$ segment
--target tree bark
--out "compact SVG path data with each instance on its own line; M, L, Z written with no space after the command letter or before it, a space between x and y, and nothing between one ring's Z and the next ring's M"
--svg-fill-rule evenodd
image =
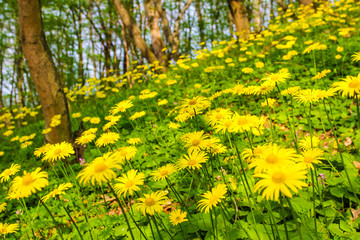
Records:
M253 11L254 21L253 19L254 23L254 31L258 33L261 31L261 19L260 4L260 0L254 0L253 3Z
M198 20L198 24L200 36L200 42L205 42L204 24L204 22L202 18L201 7L201 0L196 0L196 9ZM202 48L206 47L204 46L206 45L202 45Z
M311 5L313 2L313 0L300 0L300 4L303 4L305 6Z
M56 115L61 115L61 124L54 128L53 127L51 132L45 135L46 141L50 143L57 143L63 141L72 142L71 133L71 123L70 123L68 106L66 97L64 93L59 75L52 59L51 52L47 44L44 32L42 26L40 0L18 0L18 18L20 29L20 38L25 58L37 92L41 103L45 121L45 127L49 129L51 120Z
M248 15L244 1L245 0L227 0L229 8L233 17L235 24L236 30L238 33L239 38L243 39L247 39L249 37L250 33L250 26L249 22Z
M164 47L165 49L165 44L161 36L159 24L159 13L156 11L154 6L152 0L144 0L145 13L147 18L147 22L150 29L150 31L152 38L152 48L155 55L159 60L161 65L164 65L166 59L162 50Z
M142 55L149 63L153 63L158 60L146 43L144 39L141 35L141 31L135 22L131 17L128 11L123 4L121 0L114 0L114 3L116 7L122 21L126 29L129 33L129 34L134 41L136 46L140 51Z

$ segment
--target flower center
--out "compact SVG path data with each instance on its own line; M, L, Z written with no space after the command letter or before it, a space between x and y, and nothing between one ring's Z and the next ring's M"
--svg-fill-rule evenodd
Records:
M351 81L349 85L349 87L355 89L359 89L360 87L360 81L356 79L352 81Z
M134 184L135 183L131 180L130 180L125 183L125 187L128 188L132 187Z
M259 148L255 148L253 151L253 153L254 155L258 155L262 153L262 150Z
M55 156L57 156L61 154L62 150L60 149L55 149L54 152L53 152Z
M197 162L196 160L192 159L191 158L188 162L189 167L190 166L194 166Z
M238 120L238 125L245 125L249 122L248 121L246 118L242 117L241 116Z
M147 198L145 201L145 205L148 207L150 207L156 204L156 203L155 199L150 197L151 198Z
M280 171L276 171L278 172L274 172L272 176L272 181L275 183L283 183L285 181L286 177L284 173Z
M166 176L168 174L168 170L162 170L160 174L162 176Z
M270 164L274 164L278 162L279 159L278 158L275 154L272 153L268 155L266 159L266 162Z
M223 115L220 113L219 112L216 116L216 120L217 118L219 120L223 118Z
M13 172L9 169L6 169L7 170L4 170L3 174L4 176L8 176Z
M304 158L304 162L307 163L312 163L313 159L314 158L308 156Z
M100 173L106 170L107 169L107 165L103 162L100 162L96 164L94 168L95 173Z
M197 103L198 102L194 99L190 99L192 100L189 100L188 104L191 105L196 105Z
M196 147L197 146L201 143L200 142L198 139L196 139L192 141L192 146Z
M22 182L24 186L27 186L31 184L32 182L33 184L33 177L29 174L26 175L22 177Z
M218 197L216 196L211 196L209 199L209 204L214 204L218 201Z

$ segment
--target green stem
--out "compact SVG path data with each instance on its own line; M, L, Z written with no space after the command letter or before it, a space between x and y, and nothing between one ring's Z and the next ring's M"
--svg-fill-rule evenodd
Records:
M313 209L314 219L315 235L318 240L317 229L316 212L316 204L315 202L316 198L315 189L315 185L314 174L312 169L310 169L311 171L312 186L313 188Z
M291 211L292 214L296 225L297 230L299 233L300 240L303 240L303 237L301 228L300 228L297 220L297 216L294 210L289 198L286 197L286 199L290 207Z
M286 239L289 240L287 225L286 220L284 207L283 205L282 194L280 194L280 198L279 196L280 202L281 210L283 218L285 231L286 235Z
M59 233L61 239L64 240L62 233L60 228L58 227L57 222L51 212L46 205L39 196L36 193L34 194L36 197L42 204L45 208L52 219L53 222L56 228L58 233Z
M63 206L64 209L71 221L74 225L78 233L81 240L83 240L83 238L79 229L76 223L71 216L65 206Z
M109 182L107 183L112 192L116 199L122 211L128 227L131 235L132 239L135 240L130 224L125 211L119 199L114 190Z

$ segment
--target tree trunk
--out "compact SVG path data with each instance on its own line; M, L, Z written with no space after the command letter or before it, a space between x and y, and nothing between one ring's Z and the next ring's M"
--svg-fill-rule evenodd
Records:
M253 3L253 11L254 21L253 19L254 23L254 31L258 33L261 31L261 19L260 4L260 0L254 0Z
M152 38L152 48L157 59L159 59L161 65L165 65L164 64L166 60L164 57L164 53L162 50L165 46L165 44L161 36L159 25L159 14L155 9L154 4L153 6L152 0L144 0L145 13L147 18L147 22L150 29L150 31Z
M143 57L150 63L152 63L158 60L154 54L148 46L145 41L141 35L141 32L139 28L135 22L131 17L129 13L123 4L121 0L114 0L114 3L116 7L122 21L125 27L134 41L136 46L140 51Z
M19 32L18 26L16 26L16 39L15 56L14 63L15 63L16 83L16 87L18 91L18 103L21 108L25 106L25 95L23 91L24 76L23 71L24 64L22 48L21 46Z
M240 39L246 39L249 37L250 31L250 26L249 22L248 15L244 1L245 0L227 0L229 8L233 17L235 24L236 30Z
M58 73L53 62L50 50L47 44L44 32L42 26L40 0L18 0L19 21L21 42L25 58L37 92L41 103L45 121L45 127L49 129L51 120L54 116L59 114L61 117L61 124L54 128L53 127L51 132L45 135L46 141L50 143L57 143L63 141L67 141L72 142L71 133L71 123L70 123L68 106L66 97L64 93Z
M198 20L198 25L200 36L200 40L201 42L205 42L204 24L204 22L202 18L201 7L201 0L196 0L196 9ZM206 45L202 45L202 48L206 47L204 46Z
M305 6L311 5L313 2L313 0L300 0L300 4L303 4Z

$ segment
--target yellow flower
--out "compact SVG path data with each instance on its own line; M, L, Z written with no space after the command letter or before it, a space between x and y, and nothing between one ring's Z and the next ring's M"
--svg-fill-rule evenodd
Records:
M253 150L251 149L244 149L241 154L243 156L244 160L248 161L249 163L252 162L253 159L258 157L262 154L264 149L265 149L267 145L257 145Z
M208 157L205 152L196 150L192 150L194 151L188 151L188 155L183 155L183 158L180 159L178 163L180 169L188 168L193 169L197 169L201 168L201 163L205 163L208 159Z
M10 167L10 168L4 170L0 175L0 183L5 182L7 182L10 178L10 176L15 175L20 169L20 165L18 164L12 164Z
M66 142L60 142L62 143L57 143L49 146L46 151L43 159L41 160L44 161L53 162L57 161L61 159L65 159L65 158L70 156L70 155L75 153L75 152L71 144Z
M135 204L135 208L139 211L140 210L143 214L144 215L148 214L150 215L154 215L155 213L159 213L163 211L163 207L161 205L167 204L166 203L167 198L166 197L167 193L163 191L158 191L150 194L144 194L144 197L137 200L139 202Z
M94 117L90 119L90 123L95 124L101 123L99 122L101 121L99 117Z
M276 103L276 99L270 98L269 98L260 104L262 105L260 106L264 107L269 106L271 108L273 108L275 103Z
M174 226L178 224L183 222L188 221L186 218L187 213L185 212L183 212L179 209L172 211L169 216L170 220L170 223Z
M253 68L246 67L242 69L242 72L245 73L253 73L254 69L253 71Z
M256 62L255 65L256 68L263 68L264 67L264 63L262 62Z
M75 139L75 143L79 145L84 145L93 141L96 137L96 135L94 134L82 134L81 136Z
M120 182L115 184L114 183L114 188L115 192L119 195L123 195L125 197L128 192L130 196L134 194L133 193L140 190L141 189L137 186L140 185L144 185L144 180L145 176L142 172L137 174L137 170L132 169L125 174L124 174L120 177L115 180L115 181Z
M222 120L225 119L229 119L232 115L233 114L231 110L230 109L218 108L209 112L206 116L207 123L211 126L214 126Z
M321 156L324 154L324 151L318 148L314 148L312 149L308 149L300 153L302 154L296 158L295 161L303 163L308 168L314 169L313 164L317 164L322 162L319 160L325 159Z
M92 162L85 165L86 166L77 176L77 178L80 178L79 182L84 185L87 185L91 183L91 185L95 185L97 183L100 185L113 179L116 177L116 173L112 169L116 168L119 169L121 168L120 162L118 159L114 158L109 158L105 155L106 156L96 158Z
M135 145L139 143L143 143L142 142L140 138L130 138L126 141L131 145Z
M238 84L232 88L231 91L233 95L242 95L244 92L244 85L242 84Z
M135 156L137 152L137 148L134 146L130 146L126 147L121 147L115 150L113 154L112 153L112 157L116 157L118 159L122 162L125 160L130 160L135 157Z
M232 119L233 123L231 127L231 132L238 132L251 131L249 130L257 125L255 124L259 122L259 118L256 116L248 115L242 116L237 113L232 117Z
M344 79L340 79L344 81L338 82L336 82L332 84L332 89L333 87L334 91L339 91L341 92L343 97L348 95L351 97L355 96L355 94L359 94L360 90L360 72L357 77L352 76L346 76L346 78Z
M13 233L17 231L18 231L19 227L17 223L13 224L4 223L0 223L0 234L4 235L9 233Z
M48 176L47 172L41 171L41 168L37 168L36 170L30 173L24 171L22 177L19 176L15 177L11 184L9 192L11 193L12 192L16 193L19 198L29 197L32 193L36 193L36 191L41 191L42 189L43 188L49 184L48 180Z
M331 70L330 69L327 69L323 70L324 71L318 73L316 76L312 77L312 80L315 80L320 79L326 76L326 74L331 72Z
M261 193L263 198L274 200L278 200L280 192L291 199L292 195L289 188L296 193L298 193L298 189L302 189L302 187L306 187L307 184L300 180L307 179L307 172L302 164L289 164L287 165L283 165L282 168L271 168L266 172L253 175L256 177L263 178L255 184L254 189L255 192L265 190Z
M158 102L158 106L160 106L164 105L168 103L168 100L164 99L163 100L159 100Z
M137 119L146 115L146 112L145 111L141 111L139 112L135 112L132 116L131 115L129 119L132 120L133 120Z
M7 203L3 203L1 204L0 205L0 213L6 210Z
M227 188L225 184L219 184L210 191L207 192L202 195L203 199L199 201L197 208L202 212L205 210L205 213L207 213L220 202L221 202L221 199L224 199L227 192Z
M104 133L97 139L95 143L97 147L100 147L105 146L109 144L112 144L119 140L120 136L118 133L110 132L106 133Z
M291 76L289 72L287 71L280 71L277 73L272 73L265 77L260 80L265 81L266 85L276 86L274 85L281 83L286 82L287 81L285 80L291 77Z
M314 103L319 101L321 99L318 97L320 90L316 89L303 89L305 90L300 90L296 96L294 97L298 102L303 103Z
M73 113L72 116L72 118L77 118L81 117L81 113L79 112L75 113Z
M271 144L266 145L260 154L254 160L249 166L249 168L254 168L255 166L255 173L258 173L266 171L274 168L283 166L288 164L294 160L296 155L296 151L293 149L286 149L274 143L269 143Z
M4 152L2 151L0 151L0 157L4 155Z
M205 148L206 146L206 139L208 139L208 137L205 133L204 135L204 131L194 131L196 132L187 133L181 137L183 141L185 144L185 148L187 147L189 151L196 150L200 150Z
M154 171L153 171L151 175L152 175L155 181L163 180L170 175L175 172L176 172L176 168L174 164L168 164L166 165L161 167Z
M352 61L356 62L360 61L360 52L355 52L352 56Z
M180 126L180 124L176 123L174 123L170 121L170 123L168 125L169 128L172 129L178 129Z
M187 98L182 100L181 108L184 109L189 110L187 111L192 112L196 111L197 114L199 110L200 111L207 108L211 105L210 101L205 97L201 96L198 96L191 99L187 99Z
M301 139L299 142L299 144L302 150L307 150L312 148L313 147L318 147L320 141L318 137L314 136L312 137L309 135L305 137L303 138L305 139ZM311 144L312 141L312 146Z
M61 184L58 186L59 187L55 189L46 195L47 196L42 197L42 201L44 202L51 198L55 198L57 195L61 195L66 193L64 191L72 187L74 185L71 183L63 183L65 184Z
M52 130L52 128L47 128L43 130L42 129L42 134L46 134L51 132Z

